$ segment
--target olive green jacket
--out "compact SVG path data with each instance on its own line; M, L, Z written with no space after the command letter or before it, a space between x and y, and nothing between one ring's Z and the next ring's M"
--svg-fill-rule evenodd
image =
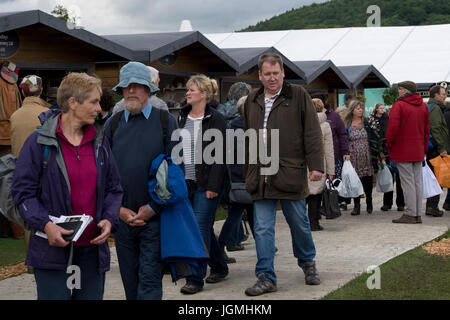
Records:
M445 151L450 152L450 139L446 121L444 115L445 105L432 98L428 100L428 105L434 104L431 108L429 112L430 126L430 130L432 137L437 143L437 151L439 154Z
M262 174L262 168L266 169L271 165L262 163L259 155L255 164L249 161L259 154L260 144L258 144L258 152L249 149L249 139L246 139L244 174L246 179L246 188L253 200L270 199L277 199L298 200L307 197L309 193L307 168L311 171L324 171L324 158L322 134L317 114L308 93L302 87L285 82L279 95L274 102L267 120L267 137L268 155L274 162L274 156L279 158L279 167L275 174ZM261 133L260 129L264 128L265 105L264 94L264 87L254 90L249 94L244 107L244 114L245 130L255 129L259 142ZM278 129L279 137L279 151L277 155L271 148L272 141L271 129Z

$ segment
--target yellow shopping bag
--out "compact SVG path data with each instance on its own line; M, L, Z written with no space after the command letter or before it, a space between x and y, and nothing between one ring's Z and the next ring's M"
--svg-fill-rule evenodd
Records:
M442 188L450 188L450 156L442 157L441 156L437 156L437 157L430 160L430 163L433 165L436 178Z

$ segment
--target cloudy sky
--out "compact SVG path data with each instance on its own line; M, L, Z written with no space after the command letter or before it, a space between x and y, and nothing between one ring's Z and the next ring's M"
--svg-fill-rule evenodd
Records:
M58 3L67 8L79 18L78 23L88 30L97 34L112 34L156 32L169 32L178 31L182 20L189 19L194 30L198 30L203 33L232 32L254 24L260 21L282 13L288 10L310 4L314 2L320 3L328 0L283 0L279 1L243 0L127 0L123 1L109 0L0 0L0 12L22 11L39 9L49 14Z

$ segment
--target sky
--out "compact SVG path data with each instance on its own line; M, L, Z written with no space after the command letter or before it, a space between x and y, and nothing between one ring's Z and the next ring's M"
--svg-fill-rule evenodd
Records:
M82 26L87 30L100 35L117 34L147 33L152 32L171 32L178 31L182 20L190 20L193 29L206 33L233 32L291 9L314 3L322 3L328 0L281 0L277 1L245 0L127 0L123 1L109 0L0 0L0 12L25 11L38 9L49 14L58 3L69 9L71 16L79 17L77 24Z

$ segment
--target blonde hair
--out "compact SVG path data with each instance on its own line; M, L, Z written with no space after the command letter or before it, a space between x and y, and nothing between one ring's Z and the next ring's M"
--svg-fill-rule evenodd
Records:
M321 99L315 98L313 98L312 101L314 106L317 113L322 112L324 108L324 105Z
M193 84L194 84L198 87L199 91L203 93L204 91L206 94L206 102L209 102L214 96L216 92L217 94L218 88L216 80L212 80L206 76L202 74L198 75L195 75L190 77L186 84L187 89L188 88Z
M335 111L337 113L338 113L342 120L343 122L344 120L344 118L345 112L347 108L348 107L342 106L338 107Z
M57 92L57 102L61 109L62 113L66 113L69 111L69 107L68 100L72 97L81 104L88 98L90 93L95 89L97 89L101 96L102 93L102 88L101 81L98 77L91 76L85 73L78 73L72 72L65 76L60 85Z
M217 82L215 79L210 79L210 83L212 90L212 98L214 98L218 97L219 93L219 90Z
M344 117L344 123L347 130L351 125L353 120L353 112L357 106L360 106L363 110L363 119L364 117L364 110L365 108L364 103L358 100L352 100L349 104L345 114Z

